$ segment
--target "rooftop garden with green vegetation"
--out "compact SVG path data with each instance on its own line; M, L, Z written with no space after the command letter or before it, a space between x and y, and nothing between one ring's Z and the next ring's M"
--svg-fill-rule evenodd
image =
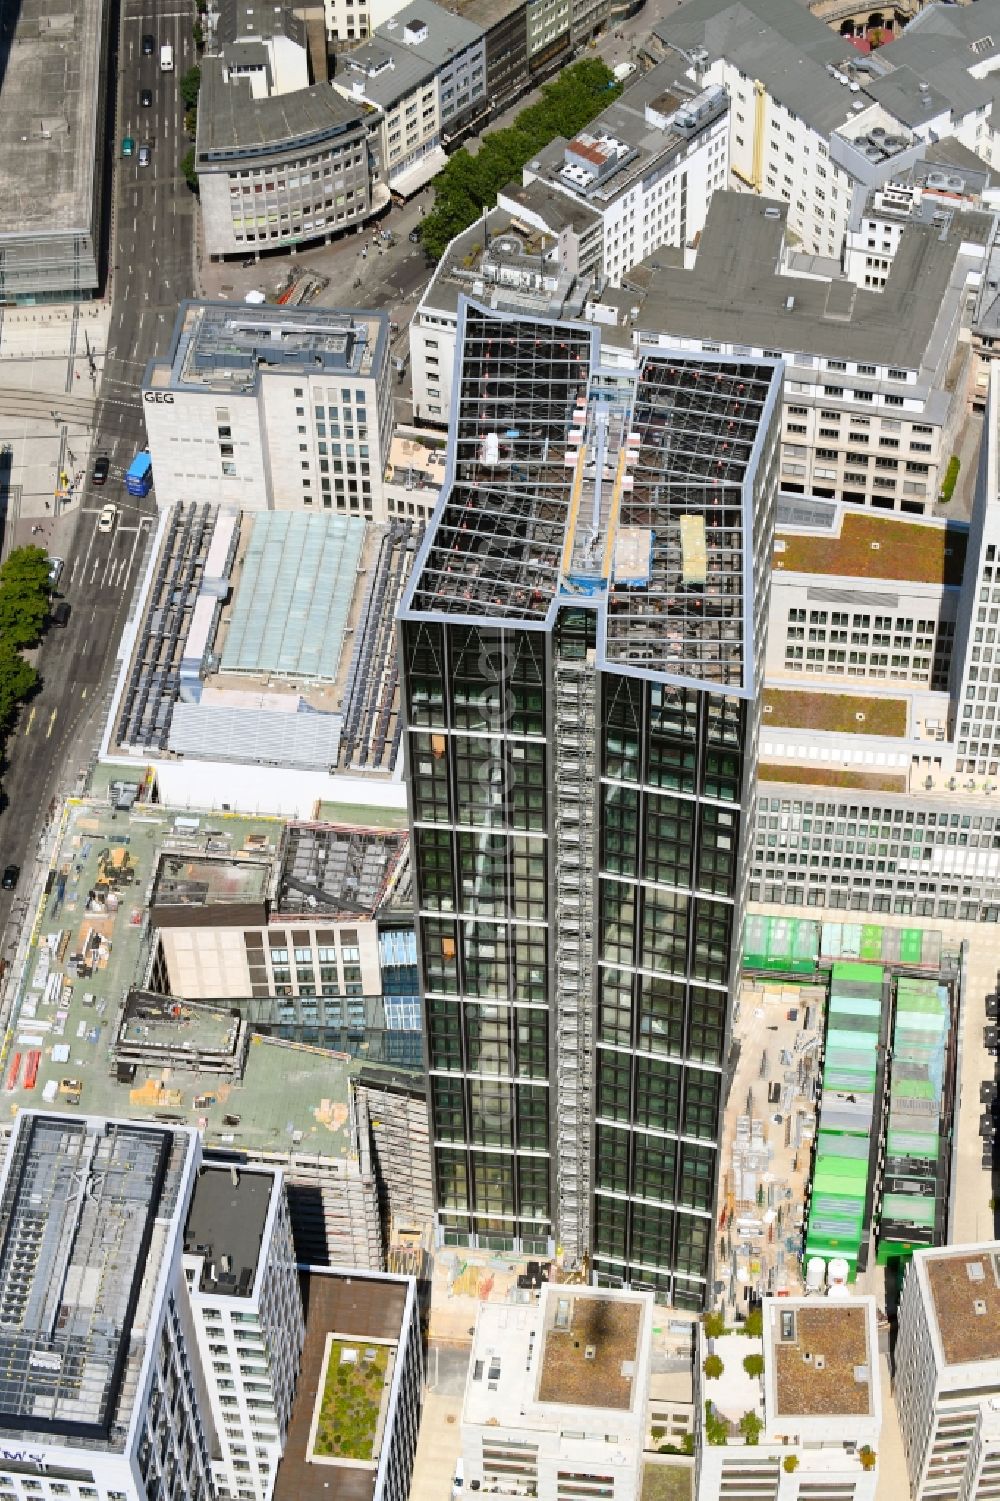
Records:
M328 1350L323 1389L312 1452L319 1458L374 1460L378 1421L390 1352L389 1346L333 1339Z

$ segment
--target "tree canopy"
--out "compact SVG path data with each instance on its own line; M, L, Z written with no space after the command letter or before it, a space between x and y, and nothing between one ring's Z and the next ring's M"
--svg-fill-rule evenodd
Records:
M48 608L49 584L47 555L43 549L36 547L23 547L13 550L0 569L0 639L16 649L36 644L41 634Z
M23 648L34 645L40 637L47 613L49 597L48 557L43 549L31 546L14 549L0 568L0 739L13 727L19 707L35 689L39 680L37 671L21 654Z
M13 725L19 706L33 692L39 681L37 670L21 656L20 652L5 638L0 635L0 735L6 734Z
M556 136L573 137L621 92L610 71L600 59L588 58L563 71L556 80L544 86L542 99L521 111L510 126L484 134L478 154L474 157L463 147L452 156L434 182L435 204L421 226L421 240L428 254L438 261L451 240L476 220L484 209L494 205L498 191L513 179L519 179L524 164Z
M201 76L200 66L194 65L186 71L179 81L179 92L186 109L190 110L196 108L200 90Z

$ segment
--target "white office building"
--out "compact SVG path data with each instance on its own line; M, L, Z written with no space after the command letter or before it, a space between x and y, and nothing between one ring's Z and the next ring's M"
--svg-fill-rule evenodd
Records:
M945 1498L955 1501L986 1501L1000 1492L1000 1241L964 1246L950 1246L915 1252L907 1272L899 1308L895 1392L911 1494L915 1501Z
M349 54L332 84L345 100L379 111L371 138L379 174L395 193L408 198L441 169L446 159L444 148L486 106L486 57L484 28L431 2L412 1L388 19L363 46Z
M909 169L933 142L952 137L989 164L996 151L996 103L991 77L1000 55L1000 5L994 0L972 6L926 5L890 45L861 58L851 43L794 0L693 0L655 26L653 48L683 59L696 82L722 84L730 96L730 165L733 187L786 201L788 221L807 253L838 257L853 208L866 193Z
M573 1495L607 1497L609 1501L637 1501L641 1490L642 1450L649 1383L654 1299L652 1294L549 1284L543 1286L537 1302L525 1305L482 1304L477 1320L462 1415L462 1449L465 1487L485 1493L507 1491L553 1501Z
M828 263L804 263L795 250L788 206L730 191L715 193L693 265L650 267L635 321L643 347L674 346L725 354L762 353L784 359L781 490L917 515L929 514L966 415L970 348L961 338L962 312L970 287L979 274L990 231L989 215L969 212L936 223L933 212L906 219L883 289L859 287Z
M698 1501L757 1501L764 1496L796 1501L822 1497L845 1501L874 1501L878 1479L881 1398L875 1302L873 1297L827 1298L764 1299L762 1338L733 1334L707 1342L700 1328L696 1372L700 1387L695 1404L698 1440L696 1467ZM704 1375L703 1366L710 1349L722 1364L721 1374ZM725 1439L707 1437L710 1423Z
M187 1206L200 1156L199 1137L194 1129L22 1111L17 1117L5 1159L0 1186L0 1429L0 1494L23 1501L141 1501L155 1495L182 1501L208 1501L214 1494L210 1462L215 1433L204 1399L195 1333L182 1270L182 1242Z
M221 0L217 23L208 25L208 49L221 55L226 82L249 78L253 99L287 94L307 88L311 84L305 23L292 9L258 0Z
M1000 713L997 684L1000 673L1000 655L996 627L1000 605L1000 451L1000 365L993 363L989 368L990 377L971 534L958 635L961 668L956 725L957 771L994 779L1000 776Z
M695 241L704 224L713 192L728 185L728 96L720 85L697 89L666 61L633 85L572 140L556 138L525 165L523 183L541 182L549 196L569 199L575 206L601 217L602 251L598 269L617 287L629 270L661 246L685 246ZM545 208L531 218L525 205L500 193L498 205L516 210L542 231L549 229Z
M393 424L388 315L380 312L316 308L240 307L224 301L182 303L166 355L149 363L143 385L144 411L158 504L163 509L181 500L240 510L331 510L379 521L384 519L383 477L390 448Z
M217 1493L245 1501L269 1501L287 1434L305 1336L305 1323L283 1177L281 1171L205 1162L197 1173L184 1233L184 1267L211 1408L214 1415L219 1457L211 1463Z

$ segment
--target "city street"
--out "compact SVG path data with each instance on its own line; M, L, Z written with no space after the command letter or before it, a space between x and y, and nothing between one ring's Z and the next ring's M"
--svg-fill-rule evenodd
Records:
M147 360L165 346L180 300L192 293L193 199L177 167L187 147L177 82L195 59L189 12L163 0L125 0L117 116L109 125L115 162L115 195L111 229L108 345L93 421L87 479L78 507L57 521L21 511L18 541L32 541L31 524L39 526L37 539L66 561L58 592L72 607L67 629L49 629L37 656L43 684L8 741L0 819L1 862L23 865L19 893L0 892L0 957L11 957L19 917L27 889L37 832L50 801L61 791L72 787L89 759L105 702L104 686L127 614L155 510L155 502L127 496L123 475L145 436L138 388ZM120 142L125 135L152 147L151 166L140 169L137 154L123 160ZM89 483L95 456L104 453L112 463L107 485L96 488ZM99 510L109 501L119 509L113 530L103 535L96 531ZM175 72L160 73L158 50L163 41L174 45ZM155 54L143 57L140 39L145 32L156 37ZM141 88L153 91L153 108L140 107Z

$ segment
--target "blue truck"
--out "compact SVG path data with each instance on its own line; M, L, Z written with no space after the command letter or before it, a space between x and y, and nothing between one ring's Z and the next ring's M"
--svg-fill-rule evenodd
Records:
M126 488L128 494L138 496L147 496L152 488L152 468L150 454L145 450L138 453L133 460L126 474Z

